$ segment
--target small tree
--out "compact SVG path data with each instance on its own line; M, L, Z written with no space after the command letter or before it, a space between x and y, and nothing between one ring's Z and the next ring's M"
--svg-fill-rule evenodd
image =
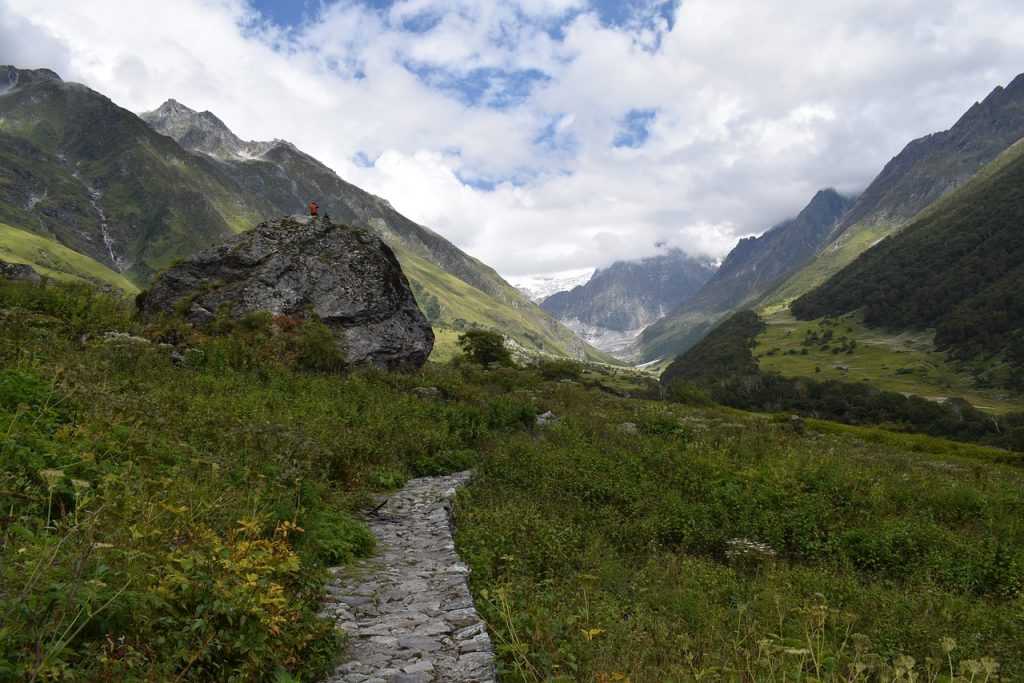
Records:
M467 331L459 336L457 342L460 347L468 358L486 368L495 363L500 365L509 366L513 365L510 352L505 346L503 336L499 333L489 330L474 329Z

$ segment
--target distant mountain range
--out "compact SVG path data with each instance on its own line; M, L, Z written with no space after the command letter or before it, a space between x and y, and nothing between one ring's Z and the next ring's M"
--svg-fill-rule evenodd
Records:
M640 331L676 306L692 297L716 271L712 262L691 257L678 249L670 249L666 253L636 261L620 261L596 271L589 281L568 291L558 292L543 300L541 306L594 346L614 354L618 353L630 343Z
M675 309L643 331L638 343L646 360L669 356L698 340L711 324L730 312L745 307L776 285L778 280L808 262L834 233L837 223L854 201L841 196L833 189L819 191L805 209L795 218L776 225L760 236L742 239L728 255L718 270L700 291L686 300L681 300Z
M212 112L197 112L171 99L141 118L82 85L65 82L49 70L23 70L4 65L0 71L0 223L8 229L44 238L87 256L112 273L103 277L109 281L119 272L139 287L174 261L267 219L303 212L314 198L332 219L373 230L395 251L439 337L438 349L453 348L455 332L470 326L499 329L527 352L608 360L503 280L495 271L457 248L438 234L400 215L388 202L342 180L332 170L286 141L255 142L239 140Z
M797 218L774 227L759 238L744 240L728 255L718 272L697 295L645 330L631 349L631 358L642 362L673 357L697 341L716 321L741 308L782 306L828 279L873 244L900 229L911 218L957 187L1024 136L1024 73L1005 87L997 87L985 100L972 106L949 130L914 140L889 162L865 191L853 202L830 191L820 192Z

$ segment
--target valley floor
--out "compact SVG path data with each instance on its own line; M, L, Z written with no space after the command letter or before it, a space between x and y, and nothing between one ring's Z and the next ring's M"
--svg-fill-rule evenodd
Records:
M980 409L996 413L1024 410L1024 397L1012 396L1005 390L979 388L974 378L947 358L945 354L935 351L932 332L906 332L894 334L864 326L857 314L851 314L833 319L798 322L786 308L761 315L768 327L758 338L754 353L762 370L789 376L804 376L820 380L838 380L846 382L868 382L881 389L938 400L954 396L963 398Z

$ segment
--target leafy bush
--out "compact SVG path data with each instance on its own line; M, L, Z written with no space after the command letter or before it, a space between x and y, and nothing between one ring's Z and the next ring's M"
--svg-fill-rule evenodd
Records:
M332 331L317 319L304 321L297 329L289 344L295 354L296 367L307 370L322 372L340 372L344 370L346 365L346 356L335 340Z
M556 380L569 379L579 381L582 376L584 367L580 362L569 359L549 359L538 362L538 371L543 378L550 380Z
M301 525L300 547L308 552L319 562L328 566L332 566L350 563L357 558L371 555L376 545L375 539L366 526L355 521L342 510L321 509L314 511L303 517Z
M486 368L494 364L508 366L512 365L511 355L504 342L504 337L498 332L480 329L471 329L459 335L457 342L467 358Z

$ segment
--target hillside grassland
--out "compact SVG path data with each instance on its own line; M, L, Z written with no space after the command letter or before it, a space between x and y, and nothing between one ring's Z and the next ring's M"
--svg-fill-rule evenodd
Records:
M394 250L416 294L421 309L434 328L439 341L431 355L433 361L449 361L460 352L453 342L460 332L475 326L482 326L500 331L504 335L513 339L527 351L540 355L571 356L568 344L580 344L579 340L565 328L559 329L556 321L538 308L528 313L498 300L473 287L403 247L397 245ZM583 346L590 360L617 365L618 361L588 346ZM549 317L552 323L549 327L541 324L538 315Z
M644 387L643 377L549 366L483 369L462 360L403 374L339 368L315 323L254 313L237 320L222 315L204 331L173 319L140 322L121 302L84 285L0 283L0 679L312 681L332 667L341 637L317 615L326 568L372 553L373 540L358 519L371 494L400 486L409 477L477 468L473 483L455 499L456 543L471 570L471 588L497 643L503 681L898 680L912 670L922 681L991 680L1024 678L1024 526L1024 473L1018 455L934 438L808 420L799 430L786 420L713 406L623 398L602 384ZM559 419L543 427L534 418L548 410ZM417 387L438 387L434 397L417 396Z
M813 259L790 276L776 288L763 296L759 306L767 315L787 306L792 300L822 284L853 261L863 252L897 230L900 226L884 223L870 225L858 224L850 227L838 240L828 245Z
M861 315L854 313L826 319L798 322L787 309L761 316L768 326L758 337L754 353L762 370L788 376L804 376L822 380L839 380L849 382L868 382L882 389L937 399L957 396L986 411L1001 413L1024 409L1024 399L1004 390L978 388L976 380L963 366L934 348L934 333L917 331L890 332L865 326Z
M12 263L23 263L31 266L42 275L63 281L86 281L118 289L128 294L135 294L139 291L137 287L123 276L95 261L56 242L0 222L0 259Z

